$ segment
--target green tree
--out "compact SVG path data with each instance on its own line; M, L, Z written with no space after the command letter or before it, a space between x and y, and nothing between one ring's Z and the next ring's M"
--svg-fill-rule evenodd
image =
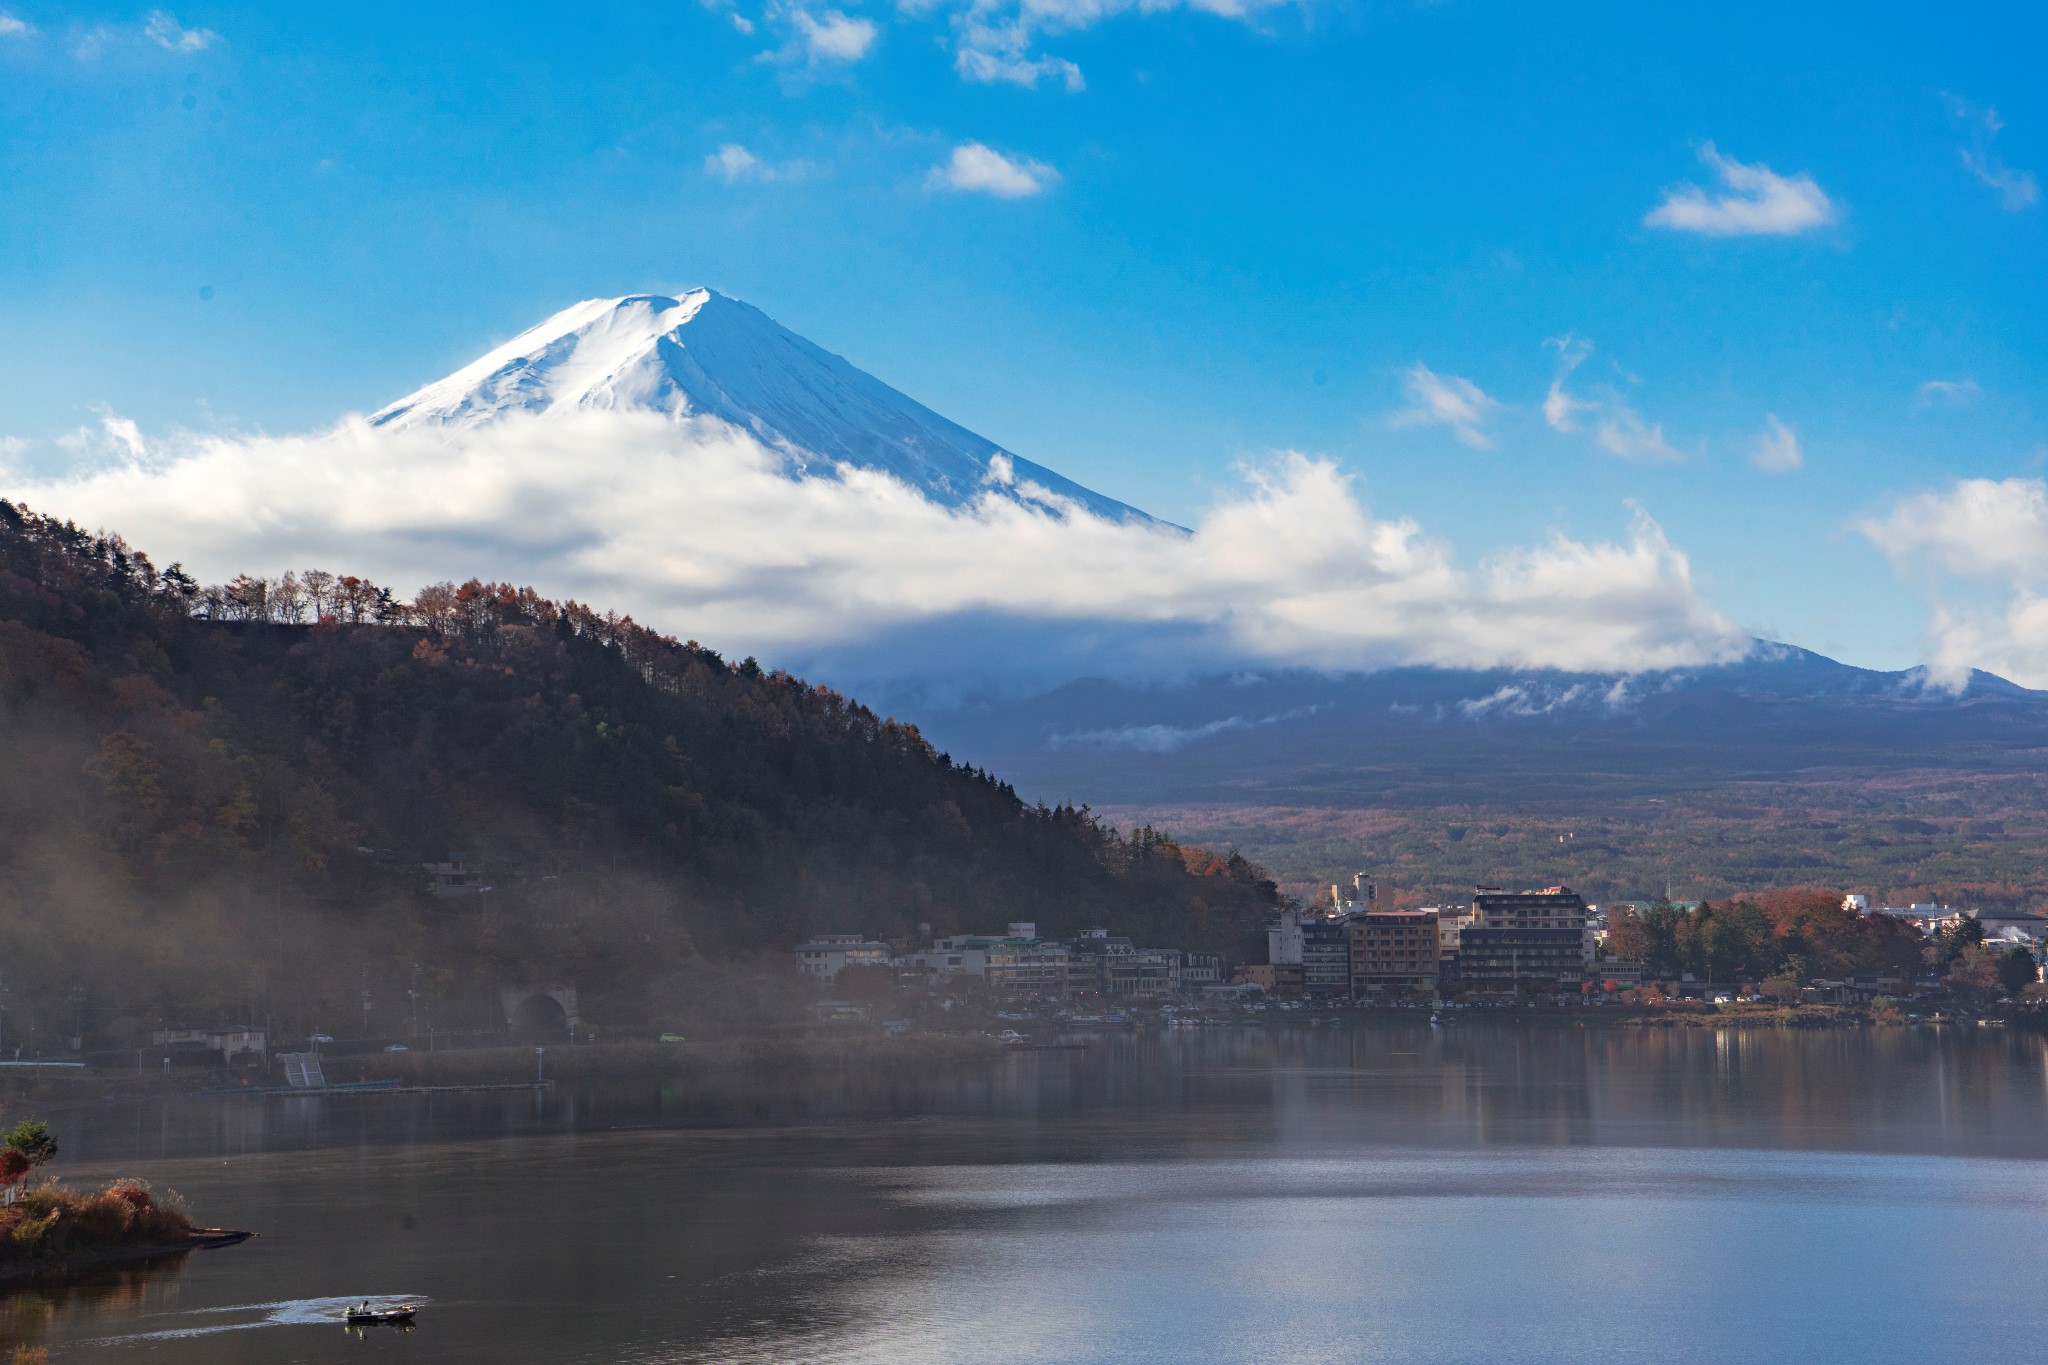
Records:
M59 1145L49 1131L47 1123L41 1120L24 1119L6 1134L4 1149L19 1153L33 1167L44 1165L59 1153Z
M1981 945L1984 939L1984 929L1980 920L1964 915L1953 924L1936 930L1934 947L1936 964L1945 971L1953 967L1968 949Z
M2007 995L2018 995L2026 985L2039 980L2038 964L2029 950L2020 946L2015 946L1997 959L1997 972L2000 983Z

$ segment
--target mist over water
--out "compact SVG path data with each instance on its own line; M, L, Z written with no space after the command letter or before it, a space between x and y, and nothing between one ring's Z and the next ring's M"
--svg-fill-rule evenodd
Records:
M186 1196L205 1221L259 1229L257 1241L98 1287L6 1299L5 1330L64 1359L207 1360L1036 1362L1721 1360L1731 1357L1861 1361L2030 1358L2045 1273L2033 1252L2048 1217L2048 1050L2037 1037L1993 1031L1640 1031L1466 1026L1207 1030L1196 1036L1117 1038L1090 1052L1007 1056L985 1072L687 1090L656 1081L594 1085L550 1094L103 1103L59 1114L74 1175L138 1172ZM331 1310L364 1295L416 1296L428 1304L411 1334L346 1335Z

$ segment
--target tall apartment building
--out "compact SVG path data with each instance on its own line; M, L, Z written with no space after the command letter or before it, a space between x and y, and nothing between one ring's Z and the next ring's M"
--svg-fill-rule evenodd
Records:
M1302 927L1308 916L1301 910L1289 908L1278 911L1267 921L1268 964L1298 966L1302 961L1303 944Z
M1537 891L1511 893L1495 888L1478 888L1472 904L1473 922L1459 933L1458 974L1461 990L1474 995L1516 996L1530 992L1577 991L1585 977L1585 945L1588 908L1583 899L1566 887L1559 886Z
M1350 964L1350 987L1353 997L1375 999L1433 996L1437 991L1439 962L1439 917L1435 910L1385 911L1355 913L1347 922Z
M1304 919L1301 924L1302 946L1301 966L1303 993L1309 996L1343 995L1351 990L1350 947L1347 917L1317 917Z

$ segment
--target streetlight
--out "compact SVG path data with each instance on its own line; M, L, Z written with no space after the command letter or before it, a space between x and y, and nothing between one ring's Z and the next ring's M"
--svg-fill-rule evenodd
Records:
M536 1062L536 1086L544 1085L544 1056L546 1049L542 1046L535 1046Z

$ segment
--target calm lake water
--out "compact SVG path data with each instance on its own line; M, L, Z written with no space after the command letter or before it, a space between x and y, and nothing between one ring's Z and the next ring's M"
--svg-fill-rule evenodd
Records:
M652 1082L523 1095L202 1100L89 1106L56 1114L72 1178L137 1173L186 1196L205 1221L262 1230L258 1241L101 1286L0 1300L0 1334L49 1348L50 1359L167 1362L1143 1362L1423 1362L2032 1361L2048 1355L2048 1050L2038 1038L1988 1029L1787 1034L1461 1026L1240 1030L1114 1039L1089 1052L1012 1055L974 1079L790 1085L765 1077L757 1093L692 1094ZM330 1314L361 1296L414 1296L427 1303L415 1332L347 1333Z

